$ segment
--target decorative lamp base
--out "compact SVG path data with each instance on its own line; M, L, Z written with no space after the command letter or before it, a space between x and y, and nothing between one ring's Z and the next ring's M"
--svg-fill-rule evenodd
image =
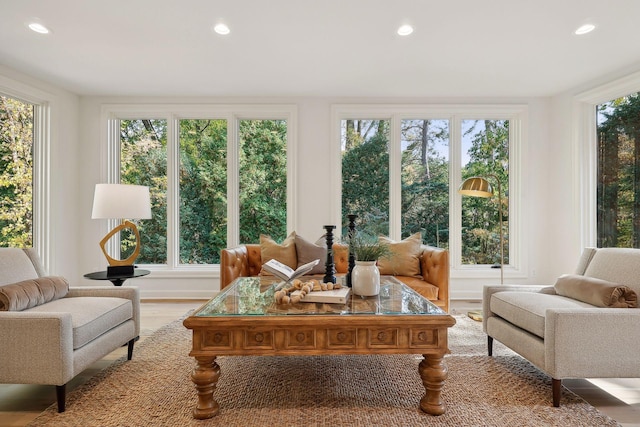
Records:
M135 269L134 265L119 265L117 266L108 266L107 269L107 276L132 275L134 273L134 269Z

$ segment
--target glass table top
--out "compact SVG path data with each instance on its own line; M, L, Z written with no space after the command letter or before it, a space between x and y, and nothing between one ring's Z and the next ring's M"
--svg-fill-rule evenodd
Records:
M351 292L346 304L337 304L302 302L294 304L276 304L274 294L282 282L270 276L262 277L242 277L237 279L197 311L193 316L200 317L233 316L272 316L295 315L368 315L376 314L385 315L443 315L447 313L392 276L381 276L380 292L377 296L367 297L356 296Z

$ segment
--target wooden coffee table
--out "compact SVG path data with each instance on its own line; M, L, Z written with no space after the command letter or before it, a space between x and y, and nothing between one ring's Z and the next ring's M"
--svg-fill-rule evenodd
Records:
M273 278L239 278L185 320L184 327L193 330L193 343L190 355L196 359L196 366L191 375L197 391L198 401L193 413L195 419L208 419L218 414L219 406L213 396L221 370L216 361L216 356L270 355L274 356L291 355L389 354L422 354L424 358L418 370L426 391L420 402L420 408L428 414L441 415L447 410L441 398L441 391L448 372L443 358L448 352L448 328L455 324L454 318L393 277L381 278L381 290L379 296L364 298L353 295L346 304L300 303L280 306L274 302L275 283Z

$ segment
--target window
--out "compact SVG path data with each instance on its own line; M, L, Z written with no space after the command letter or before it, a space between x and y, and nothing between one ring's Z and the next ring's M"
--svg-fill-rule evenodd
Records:
M139 221L142 249L137 262L170 269L186 269L204 265L218 264L221 249L241 243L258 241L260 233L270 234L275 240L284 238L293 215L288 208L293 191L291 187L293 168L289 167L287 159L293 149L292 132L295 109L287 106L234 107L206 106L187 107L188 111L181 107L165 106L159 113L146 106L114 106L106 112L107 127L119 129L119 142L110 136L107 144L113 181L150 186L153 219ZM125 255L132 250L132 237L123 232L118 242L113 242L109 251Z
M33 247L33 137L34 115L34 105L14 98L0 95L0 247Z
M239 163L239 210L240 238L242 242L258 242L261 233L268 235L279 241L286 237L287 225L287 149L287 122L283 120L239 120L239 129L240 156Z
M220 119L183 119L179 121L180 131L180 144L179 149L180 157L179 184L180 203L179 212L180 240L179 244L180 264L214 264L219 262L219 250L225 247L227 232L227 205L226 201L227 179L227 121Z
M493 187L494 197L487 199L466 196L462 200L462 264L498 264L502 262L500 257L501 251L500 228L502 228L504 244L504 264L509 265L509 235L508 231L509 205L508 201L509 185L509 120L461 120L462 144L461 167L463 178L478 176L486 178ZM499 209L503 212L503 224L499 223L500 218Z
M510 203L509 192L519 180L511 168L518 160L518 147L522 142L522 130L526 108L522 106L443 107L431 106L360 106L338 105L333 107L334 122L337 128L334 134L340 136L341 194L340 214L343 236L346 232L348 214L357 214L356 227L373 235L385 234L398 241L420 231L423 243L449 249L453 266L460 271L476 266L490 266L500 261L500 227L503 226L505 263L512 270L521 270L522 264L514 256L514 249L509 236L519 228L517 204ZM494 197L487 199L468 197L461 198L456 191L462 180L472 176L485 177L494 186ZM499 207L503 207L503 224L499 222ZM498 181L501 189L501 198L497 197Z
M342 192L342 234L346 235L348 226L347 215L354 214L358 216L358 222L367 224L367 232L373 235L381 234L388 235L389 231L389 120L343 120L341 124L342 142L342 169L343 173Z
M597 247L621 247L640 248L640 114L640 93L633 93L596 106L597 121Z
M444 248L449 248L449 120L437 119L406 119L401 121L401 144L402 154L401 161L402 239L421 231L424 244Z
M49 197L49 182L50 111L55 101L49 94L0 75L0 142L2 153L0 172L3 184L0 190L3 194L2 215L9 210L10 214L0 220L0 238L4 241L0 246L30 246L36 249L46 270L50 268L50 260Z
M137 260L141 264L167 264L167 247L166 243L167 221L167 121L154 119L139 119L137 120L120 120L120 182L126 184L144 185L149 186L152 209L152 219L142 221L139 225L141 251ZM121 260L131 255L136 245L135 236L123 230L120 237Z

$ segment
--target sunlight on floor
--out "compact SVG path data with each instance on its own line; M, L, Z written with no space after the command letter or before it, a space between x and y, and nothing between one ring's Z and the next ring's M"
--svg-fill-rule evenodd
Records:
M609 379L605 378L603 379L587 379L587 381L604 390L613 396L629 405L640 404L640 379L634 378L621 378Z

